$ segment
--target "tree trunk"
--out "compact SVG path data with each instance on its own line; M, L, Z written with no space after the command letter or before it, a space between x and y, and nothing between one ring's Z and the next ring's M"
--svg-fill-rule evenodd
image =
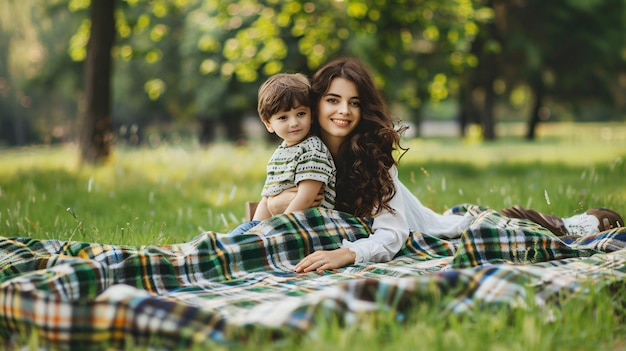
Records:
M495 132L495 121L494 117L495 97L495 93L493 89L493 85L495 80L495 74L489 73L486 82L485 87L485 93L483 114L482 123L483 135L486 140L495 140L496 137ZM495 71L495 67L491 72Z
M242 127L242 114L238 110L233 112L227 111L223 112L221 117L221 121L225 128L226 136L227 140L234 141L238 143L243 142L244 137Z
M528 140L535 140L536 136L536 128L540 121L541 117L540 112L543 102L545 91L544 85L540 73L538 73L535 77L530 79L531 87L535 94L535 98L534 105L532 109L527 131L526 138Z
M79 133L81 154L81 162L91 164L97 164L105 162L108 158L111 152L112 135L111 128L112 121L111 114L111 82L112 66L111 49L113 45L116 33L114 16L115 0L92 0L90 12L91 28L90 36L87 46L87 55L85 65L85 84L84 109L82 113L82 125Z
M203 118L199 119L200 127L201 125L199 139L200 144L204 145L208 145L216 141L215 129L217 124L215 120L210 119L208 118Z
M494 89L494 84L498 74L498 54L491 48L482 48L487 52L484 52L484 65L483 65L485 77L483 77L485 97L484 95L482 125L484 138L491 141L496 139L495 128L495 123L494 112L496 96ZM498 30L494 22L487 24L489 40L499 43L498 34ZM493 7L493 3L489 2L489 6Z
M476 89L481 87L481 72L485 71L482 65L482 61L484 46L484 38L478 35L471 45L471 53L480 58L478 68L471 70L466 70L463 74L460 81L461 83L459 99L460 106L459 119L460 136L463 138L466 136L467 128L470 124L480 123L483 117L480 109L476 102L473 94Z
M465 132L467 127L471 120L471 111L472 107L471 94L469 93L470 89L469 83L464 83L461 87L459 98L459 113L458 117L459 129L459 133L462 138L467 134Z

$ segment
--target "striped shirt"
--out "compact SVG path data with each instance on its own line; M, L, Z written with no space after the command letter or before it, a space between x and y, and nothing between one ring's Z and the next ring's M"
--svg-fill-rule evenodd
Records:
M288 147L284 142L277 148L267 164L267 177L261 196L274 196L289 188L296 187L299 182L303 180L313 180L322 182L324 185L324 198L320 206L330 209L334 208L335 196L336 169L330 152L326 146L318 136L310 136L299 143Z

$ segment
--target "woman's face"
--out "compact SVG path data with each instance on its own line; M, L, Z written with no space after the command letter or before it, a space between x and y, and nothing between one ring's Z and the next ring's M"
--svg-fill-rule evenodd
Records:
M323 94L319 102L318 115L318 119L321 129L321 136L324 141L332 152L338 150L341 143L357 126L361 118L360 100L356 86L352 81L339 77L333 79L327 92Z

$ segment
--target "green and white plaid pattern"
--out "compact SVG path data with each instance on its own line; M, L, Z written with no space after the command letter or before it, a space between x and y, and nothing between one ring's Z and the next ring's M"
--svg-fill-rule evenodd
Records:
M473 224L458 240L448 241L414 232L392 262L355 265L322 274L295 274L292 269L298 261L315 250L338 248L343 239L354 240L368 235L369 223L343 213L319 208L278 216L263 222L246 234L234 237L212 232L202 233L189 242L160 246L125 246L82 242L0 237L0 339L6 348L34 332L47 347L59 349L89 349L122 348L131 343L145 346L157 341L162 349L182 348L209 341L237 342L254 328L305 333L312 329L319 312L331 313L347 321L364 312L395 311L399 319L411 312L411 304L420 298L440 297L442 312L461 313L491 305L522 306L531 285L537 302L543 304L565 291L573 294L582 292L585 284L605 285L626 280L626 227L567 242L531 222L503 217L491 210L470 205L455 207L452 212L470 211L476 216Z

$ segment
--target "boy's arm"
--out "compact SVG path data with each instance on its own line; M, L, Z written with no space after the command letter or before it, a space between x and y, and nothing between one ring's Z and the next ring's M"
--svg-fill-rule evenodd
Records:
M314 205L316 197L323 185L323 183L319 181L313 180L303 180L298 183L297 188L297 193L295 197L287 207L283 213L289 213L294 211L301 210L312 207Z
M269 210L268 207L267 202L267 198L265 195L258 204L252 219L255 220L263 220L272 217L272 215Z

